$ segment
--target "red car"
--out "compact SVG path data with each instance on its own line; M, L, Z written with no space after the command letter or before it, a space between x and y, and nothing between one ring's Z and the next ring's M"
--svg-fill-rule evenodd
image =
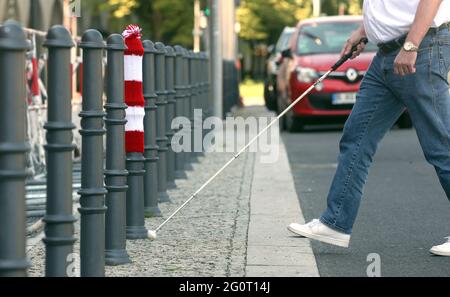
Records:
M364 20L359 16L338 16L336 17L324 17L301 21L291 39L290 48L283 52L284 60L281 65L277 83L278 93L278 111L280 112L286 108L302 94L320 77L334 65L339 59L342 48L351 33L359 27ZM290 112L286 116L282 124L288 131L296 131L309 124L327 124L331 122L344 122L348 117L356 100L356 95L360 87L361 82L371 63L377 51L376 45L368 44L365 52L355 60L350 60L333 73ZM410 120L402 118L398 124L410 127Z

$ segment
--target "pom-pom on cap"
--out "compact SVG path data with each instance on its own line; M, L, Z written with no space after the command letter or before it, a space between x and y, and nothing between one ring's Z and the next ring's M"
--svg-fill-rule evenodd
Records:
M135 25L128 25L122 34L122 35L125 39L134 38L141 39L142 35L142 33L141 35L142 30L139 26Z
M122 35L125 39L125 43L128 48L125 52L125 55L132 55L143 56L144 54L144 50L141 39L142 35L142 33L141 35L142 30L139 26L135 25L128 25L122 34Z

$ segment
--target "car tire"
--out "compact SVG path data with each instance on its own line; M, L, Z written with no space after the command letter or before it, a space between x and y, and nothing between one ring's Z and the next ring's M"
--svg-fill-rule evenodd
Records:
M269 87L269 82L267 79L264 84L264 97L266 106L269 111L277 111L277 104L276 97L274 93L275 92L270 92Z
M279 120L280 133L286 131L286 124L285 117L281 117ZM281 113L282 112L279 100L277 100L276 103L276 109L275 111L277 116L279 116Z
M402 129L411 129L413 128L413 124L411 118L409 114L405 112L399 119L397 123L399 128Z
M301 121L299 117L295 116L294 112L292 110L288 112L285 117L285 122L286 130L291 133L301 132L304 130L304 126Z
M285 124L285 120L284 118L280 118L278 123L279 125L279 132L282 133L286 131Z
M281 117L279 121L280 133L281 131L281 133L286 131L287 130L286 125L286 117ZM278 110L277 112L277 116L279 116L281 114Z

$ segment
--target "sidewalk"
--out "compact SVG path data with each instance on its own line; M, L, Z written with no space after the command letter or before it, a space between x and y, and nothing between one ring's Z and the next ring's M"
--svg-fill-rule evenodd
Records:
M257 153L245 153L210 185L159 233L157 241L141 240L127 242L127 247L133 263L125 266L106 268L106 276L167 277L184 277L301 276L318 276L317 266L308 240L292 237L285 228L291 221L303 221L284 145L280 144L280 160L274 164L261 164ZM177 181L178 188L169 193L173 203L160 205L163 215L167 217L234 155L226 153L211 153L200 159L199 163L194 165L194 170L188 173L188 179ZM42 241L36 241L30 248L29 256L34 266L30 269L30 276L44 276L43 260L45 252ZM268 115L262 107L244 109L238 112L240 116ZM162 222L164 218L147 219L147 228L154 229ZM75 252L79 251L79 242L76 243ZM79 222L75 230L79 233Z
M254 177L252 185L250 222L247 249L246 277L314 277L319 276L317 265L309 240L295 237L285 228L292 222L305 223L295 188L286 150L283 143L280 143L280 156L277 163L269 164L255 163L254 170Z

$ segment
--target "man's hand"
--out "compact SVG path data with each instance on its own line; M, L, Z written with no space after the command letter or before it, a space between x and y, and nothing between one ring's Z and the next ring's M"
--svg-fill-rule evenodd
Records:
M440 6L443 0L420 0L414 22L406 40L411 42L416 45L420 45L424 37L427 33L433 22L438 12ZM402 49L398 55L394 63L394 72L399 75L403 76L413 74L417 71L415 65L416 65L418 53L416 52L407 52Z
M354 31L351 36L347 41L341 53L341 57L351 52L352 47L358 43L358 47L351 58L351 59L355 59L357 57L365 50L366 44L362 42L361 41L362 38L366 37L366 36L363 25L358 30Z
M394 73L401 76L404 76L416 73L416 67L415 67L418 55L417 52L406 52L406 51L402 49L398 55L394 63Z

